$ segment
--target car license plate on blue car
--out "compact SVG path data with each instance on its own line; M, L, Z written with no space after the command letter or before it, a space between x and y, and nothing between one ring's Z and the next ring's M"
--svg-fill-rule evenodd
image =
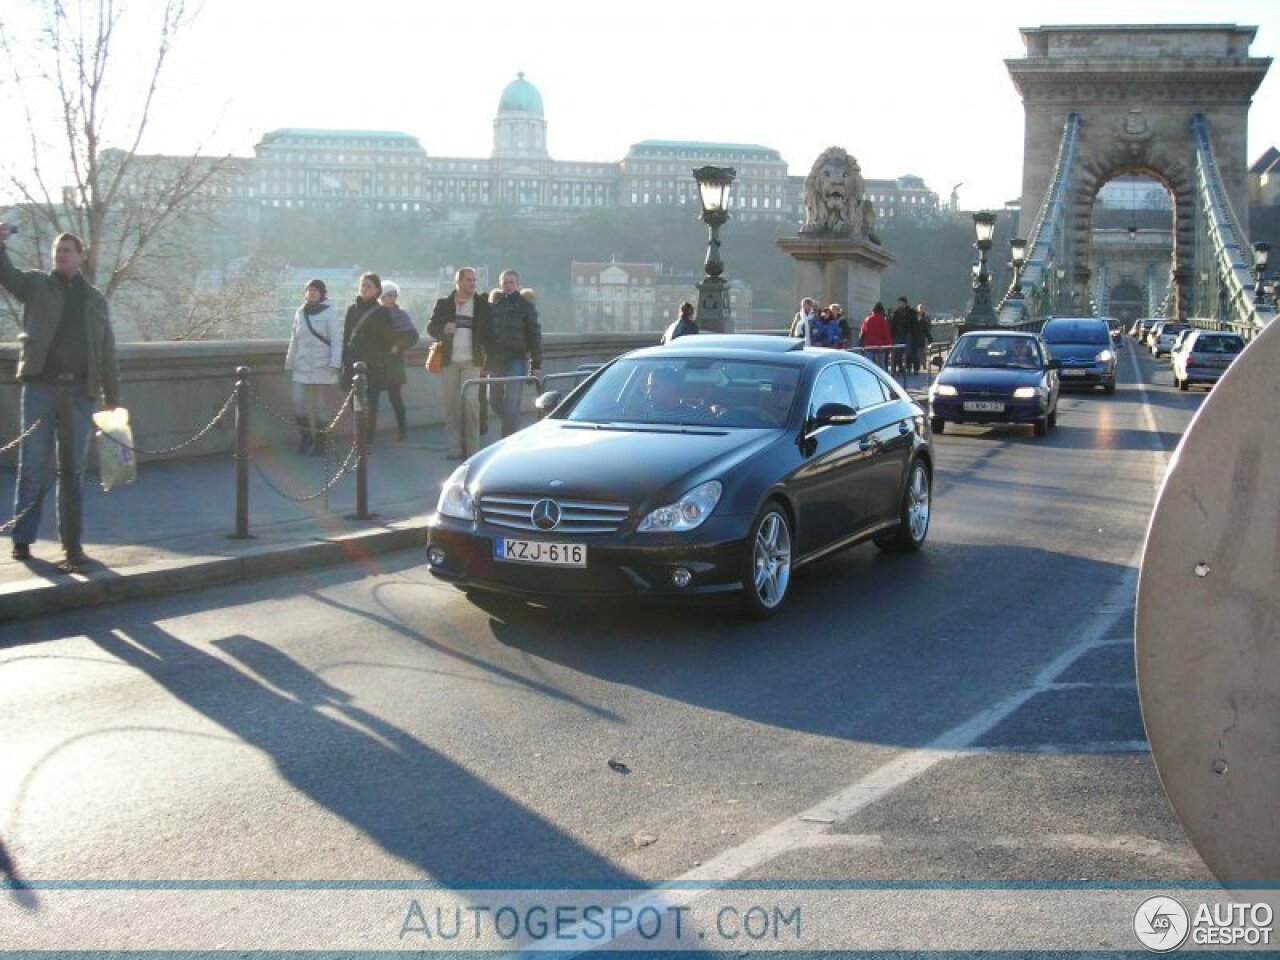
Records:
M587 567L587 547L583 544L523 540L497 537L494 541L494 558L498 561L531 564L583 568Z
M970 412L1003 412L1005 409L1005 403L997 401L965 401L963 406L965 411Z
M1086 376L1089 371L1085 369L1063 369L1061 372L1062 376L1069 377L1081 377Z

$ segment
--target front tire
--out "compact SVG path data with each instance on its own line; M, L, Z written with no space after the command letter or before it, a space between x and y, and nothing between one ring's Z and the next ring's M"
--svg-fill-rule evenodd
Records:
M755 619L765 619L777 613L787 596L791 572L792 528L786 513L776 501L770 501L761 511L752 525L746 544L742 582L742 610L748 616Z
M946 425L946 421L939 417L933 417L931 420L931 424L932 432L940 435L944 433Z
M931 478L923 460L915 458L910 466L902 500L898 526L892 530L874 537L877 547L884 551L905 552L918 550L924 543L928 532L931 508Z
M1034 437L1041 438L1047 436L1049 429L1049 421L1047 416L1033 422L1033 427Z

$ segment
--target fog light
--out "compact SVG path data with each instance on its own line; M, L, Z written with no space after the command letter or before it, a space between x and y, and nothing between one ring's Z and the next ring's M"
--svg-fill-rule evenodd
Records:
M672 582L675 587L683 589L691 583L692 579L692 574L686 568L676 568L672 573Z
M433 566L440 566L445 562L446 556L443 550L438 547L433 547L428 548L427 557L429 565Z

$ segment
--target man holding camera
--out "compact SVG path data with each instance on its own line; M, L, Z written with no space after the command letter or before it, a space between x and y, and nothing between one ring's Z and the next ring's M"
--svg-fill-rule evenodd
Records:
M23 304L17 377L21 383L21 439L11 534L13 559L23 562L31 560L31 545L37 537L45 495L56 483L58 529L65 557L58 567L67 573L83 573L89 562L82 549L82 480L91 434L93 409L100 395L107 410L119 405L119 380L114 336L106 298L79 272L86 255L83 241L73 233L60 233L53 242L53 271L19 270L9 260L6 242L17 229L0 222L0 284Z

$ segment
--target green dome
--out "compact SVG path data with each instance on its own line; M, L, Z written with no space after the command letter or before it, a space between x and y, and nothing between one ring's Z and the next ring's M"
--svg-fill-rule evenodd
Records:
M524 79L524 72L519 72L516 79L507 86L502 93L498 109L499 114L526 114L543 117L543 105L541 96L536 87Z

